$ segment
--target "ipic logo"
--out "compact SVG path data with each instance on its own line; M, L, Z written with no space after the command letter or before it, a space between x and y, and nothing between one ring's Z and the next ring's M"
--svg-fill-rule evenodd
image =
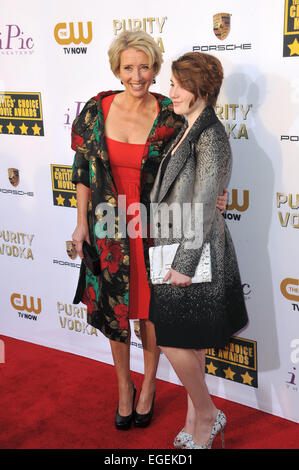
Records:
M64 123L65 126L71 126L73 121L80 113L85 103L84 101L75 101L74 104L67 108L67 112L64 114L65 118ZM67 130L69 130L69 127L67 127Z
M86 45L92 41L92 22L88 21L85 25L83 22L57 23L54 29L54 36L57 43L61 45L72 45L70 44L78 45L82 43ZM64 54L78 54L83 53L84 55L87 51L87 47L64 47Z
M21 54L32 53L34 45L33 39L25 34L18 25L14 24L9 24L4 26L4 31L0 31L0 52L8 54Z
M290 344L291 350L290 359L293 365L292 370L288 372L289 377L288 378L286 382L288 388L294 391L298 391L298 387L296 381L296 369L295 365L299 363L299 339L293 339Z
M29 297L29 301L27 296L23 294L23 295L17 293L13 293L10 298L10 301L13 308L18 311L20 318L24 318L32 320L37 320L36 315L40 314L42 309L41 300L40 298L34 299L33 295ZM37 314L32 316L32 313ZM22 313L26 311L28 313Z
M232 214L228 212L227 211L232 211L234 210L238 212L246 212L249 206L249 190L244 190L232 189L231 192L231 200L226 207L226 212L225 211L223 215L225 219L232 220L240 221L241 217L241 214ZM241 195L240 193L242 193L242 197Z

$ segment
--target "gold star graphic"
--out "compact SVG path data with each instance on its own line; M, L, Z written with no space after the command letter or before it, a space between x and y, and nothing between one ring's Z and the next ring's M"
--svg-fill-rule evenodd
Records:
M2 133L2 129L3 125L0 125L0 133Z
M60 193L58 197L56 197L57 203L58 201L58 207L59 205L64 206L64 202L65 198L62 197Z
M14 134L15 125L14 127L10 121L9 125L5 126L8 128L9 134L11 133Z
M290 50L290 55L291 57L294 53L295 54L299 55L299 43L296 37L294 41L292 44L288 45L288 47Z
M214 366L213 362L211 360L210 364L206 364L207 372L210 374L216 375L215 373L218 368Z
M37 123L35 123L35 124L32 128L32 129L34 133L34 135L40 135L40 133L41 127L37 126Z
M69 199L70 204L71 202L71 206L69 207L77 207L77 201L74 196L74 194L71 199Z
M26 126L23 122L21 126L19 126L19 127L21 131L21 134L25 134L27 135L28 126Z
M243 380L243 384L253 385L251 384L253 383L251 383L253 379L254 378L250 376L246 370L246 373L245 374L241 374L241 376Z
M227 367L229 368L223 370L225 374L225 378L228 379L234 380L234 378L235 372L232 371L230 367Z

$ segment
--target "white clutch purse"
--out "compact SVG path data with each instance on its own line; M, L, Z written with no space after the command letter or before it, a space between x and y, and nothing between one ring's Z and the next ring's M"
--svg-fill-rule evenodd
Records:
M162 245L151 247L149 249L150 270L151 280L152 284L156 284L169 283L170 281L163 282L164 278L171 267L174 258L179 245L179 243L168 245ZM194 277L192 277L192 283L212 282L211 264L210 247L210 243L205 243L202 252Z

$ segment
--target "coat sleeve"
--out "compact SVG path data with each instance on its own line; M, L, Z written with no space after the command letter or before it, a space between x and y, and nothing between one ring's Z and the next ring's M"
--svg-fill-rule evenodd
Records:
M229 142L223 126L219 123L206 129L199 138L194 152L195 156L195 169L194 188L190 214L187 226L191 228L192 237L186 237L185 232L172 264L172 268L177 271L190 277L193 277L200 259L204 243L209 241L212 226L218 210L216 206L217 202L217 197L222 194L229 177L231 162L231 154ZM198 217L200 206L202 210L200 214L201 221L200 225L200 230L196 230L198 224L195 218Z
M89 173L89 168L88 147L89 137L97 115L97 108L95 99L93 98L87 102L79 115L74 121L72 125L72 140L71 147L76 152L74 158L72 168L72 181L74 184L81 183L90 188Z
M75 153L73 164L72 167L72 181L74 184L81 183L85 185L85 186L89 188L90 187L89 176L89 162L82 153L78 152Z

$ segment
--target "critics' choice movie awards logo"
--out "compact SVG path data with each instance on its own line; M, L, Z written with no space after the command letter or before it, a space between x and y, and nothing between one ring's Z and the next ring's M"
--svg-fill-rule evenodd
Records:
M76 186L72 182L72 167L65 165L58 165L52 164L51 167L52 187L53 195L53 201L54 205L58 206L67 207L77 207L76 192Z
M214 34L218 40L222 41L222 44L196 45L193 46L193 51L209 52L216 51L246 51L252 49L251 43L241 43L235 44L229 41L223 41L227 39L231 29L231 13L218 13L213 15L212 20L212 25L211 29L213 30Z
M284 27L283 50L283 57L294 57L299 56L299 0L285 0L285 8Z
M4 26L0 26L0 53L7 55L15 55L32 54L34 51L34 43L33 38L23 31L23 27L16 24L9 24Z
M140 18L118 19L113 19L113 30L114 36L124 31L139 31L141 30L153 36L155 40L160 48L162 52L165 52L163 41L161 36L157 36L162 34L167 18L168 17L148 17L144 18Z
M287 194L278 192L276 195L276 203L278 211L278 216L281 227L286 228L290 228L299 229L299 194Z
M16 293L12 293L10 298L10 302L13 308L18 312L19 318L29 319L30 320L37 321L38 315L42 312L42 308L41 299L31 296L23 294Z
M63 50L65 54L86 54L88 50L87 46L91 43L93 35L92 28L92 21L83 22L79 21L80 22L68 22L70 23L63 22L56 24L54 28L54 37L56 41L59 45L63 46Z
M44 130L42 110L41 95L40 93L34 93L28 92L24 93L18 92L0 92L0 134L24 135L37 136L44 136Z
M236 337L232 337L229 344L224 349L207 349L206 354L206 372L209 374L253 387L258 388L257 363L257 342L250 340Z
M34 234L30 234L19 232L14 232L7 230L0 230L0 255L8 256L13 258L17 258L29 260L34 260L32 249Z
M98 336L97 329L91 326L87 323L87 308L83 307L79 307L75 305L70 304L66 304L62 302L57 302L57 311L60 325L62 329L68 330L77 333L85 334L89 336L93 335Z
M20 173L19 169L15 168L8 168L8 179L10 183L13 188L17 188L19 186L20 180ZM4 188L0 188L0 193L12 195L24 196L28 196L33 197L34 193L31 191L26 191L19 189Z
M299 312L299 279L293 278L286 278L281 281L280 288L280 290L283 296L289 301L291 301L291 304L293 311ZM295 302L297 303L292 303Z

